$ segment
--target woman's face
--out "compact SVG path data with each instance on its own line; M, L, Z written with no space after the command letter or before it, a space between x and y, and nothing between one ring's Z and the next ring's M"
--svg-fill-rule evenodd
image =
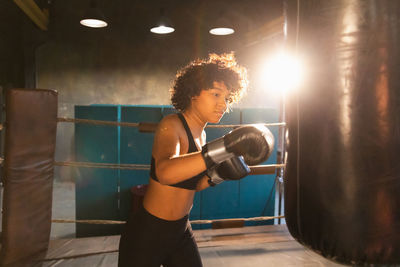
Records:
M229 96L229 92L227 88L223 82L217 82L215 81L212 88L208 89L202 90L198 96L193 97L192 102L192 108L194 108L205 122L218 123L224 114L227 110L229 106L228 102Z

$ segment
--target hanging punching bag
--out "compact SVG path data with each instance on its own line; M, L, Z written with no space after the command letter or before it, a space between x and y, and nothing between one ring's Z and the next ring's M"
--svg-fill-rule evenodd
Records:
M285 191L285 213L287 226L292 236L301 243L328 258L342 263L353 264L400 264L400 1L386 0L339 0L331 1L309 0L286 0L285 7L288 46L307 59L308 76L301 88L286 98L287 143L287 162L284 179Z

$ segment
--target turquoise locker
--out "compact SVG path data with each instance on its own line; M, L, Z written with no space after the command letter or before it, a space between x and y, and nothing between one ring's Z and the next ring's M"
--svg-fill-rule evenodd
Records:
M274 216L275 191L274 180L276 176L275 174L269 175L252 175L245 178L240 181L240 211L238 215L242 217ZM249 108L242 110L242 120L243 124L258 123L270 123L279 121L279 115L277 110L265 108ZM277 158L276 146L278 142L278 135L279 129L276 125L272 127L268 127L274 135L275 141L275 146L273 152L268 160L259 165L270 164L276 164ZM246 225L273 224L273 221L268 221L266 222L247 222Z
M150 165L151 161L151 155L152 145L154 137L154 133L141 133L137 127L121 127L121 147L120 151L121 155L121 164L143 164ZM120 212L122 220L126 220L128 217L132 199L131 192L131 188L136 185L144 184L148 184L149 176L149 170L120 170ZM121 121L134 123L143 122L159 122L162 117L162 107L142 106L121 106Z
M75 170L76 204L76 220L118 220L118 171L113 169L108 169L77 167ZM79 162L114 163L118 163L118 127L84 124L77 123L75 126L75 160ZM75 106L75 118L98 120L113 121L118 121L118 107L114 106ZM95 236L117 234L120 227L113 225L78 224L76 226L76 237Z
M239 206L239 181L228 181L202 191L200 196L201 200L201 219L217 219L237 217L237 213ZM221 120L219 124L227 125L228 124L234 124L236 125L240 123L240 109L233 109L230 113L226 113ZM232 130L232 128L206 128L207 142L222 136ZM204 225L200 228L208 228L209 226Z

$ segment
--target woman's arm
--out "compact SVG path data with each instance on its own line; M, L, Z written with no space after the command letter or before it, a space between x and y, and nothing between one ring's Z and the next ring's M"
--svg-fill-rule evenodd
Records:
M166 117L160 122L155 134L152 153L155 160L156 167L155 171L159 181L162 184L174 184L185 180L205 170L206 166L201 152L196 152L188 154L180 155L180 151L181 145L179 136L184 130L179 119L176 115L172 115Z

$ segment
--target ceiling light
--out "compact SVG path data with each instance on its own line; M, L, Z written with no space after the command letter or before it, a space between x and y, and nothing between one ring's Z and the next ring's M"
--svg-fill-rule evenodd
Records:
M224 16L223 12L221 12L213 27L210 29L209 33L215 35L229 35L234 33L235 32L232 25Z
M229 35L234 33L234 29L225 27L215 27L217 28L213 28L208 32L214 35Z
M105 27L108 25L105 19L105 17L101 11L97 6L94 0L90 1L90 6L86 12L84 18L80 21L80 25L81 24L88 27L96 28L100 28Z
M171 33L175 31L169 18L165 16L164 12L164 8L161 8L160 11L160 16L156 25L149 30L152 32L158 34L166 34Z
M175 31L176 30L172 27L161 25L159 26L157 26L150 29L151 32L158 34L167 34Z

